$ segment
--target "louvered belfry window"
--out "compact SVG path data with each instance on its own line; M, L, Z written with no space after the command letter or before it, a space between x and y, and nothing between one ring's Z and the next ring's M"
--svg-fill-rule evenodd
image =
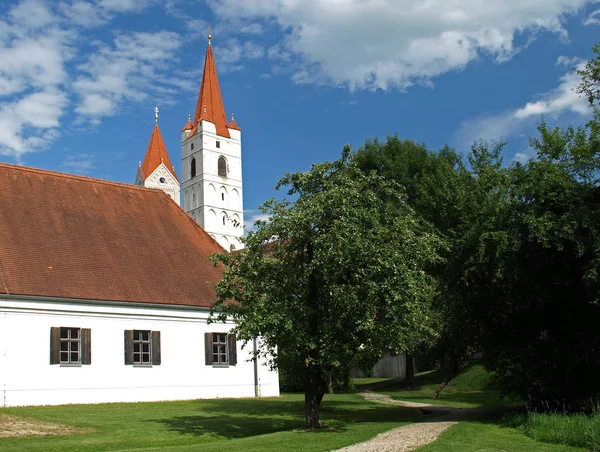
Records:
M221 156L218 160L218 175L222 177L227 177L227 162L225 158L226 157Z

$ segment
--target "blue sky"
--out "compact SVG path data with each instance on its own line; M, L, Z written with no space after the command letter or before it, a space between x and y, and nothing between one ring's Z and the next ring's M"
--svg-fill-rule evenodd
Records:
M250 224L258 205L274 195L273 187L282 173L309 170L311 163L338 158L345 143L360 147L366 139L394 134L425 143L434 151L447 143L461 152L467 152L474 139L506 139L505 161L522 160L531 155L527 137L534 135L542 114L551 125L582 124L590 117L586 103L571 90L579 82L572 69L592 57L591 47L599 40L600 2L577 0L254 0L128 0L66 1L20 0L0 3L0 161L132 183L147 147L154 122L154 106L160 109L159 124L176 171L180 174L180 130L195 107L210 25L219 79L227 114L233 113L242 131L245 222Z

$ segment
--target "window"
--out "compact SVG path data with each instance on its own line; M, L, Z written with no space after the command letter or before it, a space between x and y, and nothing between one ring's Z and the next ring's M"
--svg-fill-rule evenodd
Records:
M206 365L229 365L233 366L237 364L237 342L235 334L219 333L205 333L205 361Z
M195 158L192 158L191 161L190 173L192 178L196 176L196 163Z
M222 193L221 194L222 201L226 200L225 199L225 195L226 194Z
M160 331L138 330L125 330L125 364L129 365L148 366L161 364L160 335Z
M166 183L166 179L164 177L160 177L159 180L159 181L161 184L165 184Z
M223 225L226 225L226 216L224 216L223 215L222 220Z
M220 147L220 142L218 139L216 142L216 148L220 148L221 146Z
M195 150L194 149L194 143L191 143L190 148L191 151Z
M87 365L91 364L91 330L73 327L51 327L50 364L73 365Z
M218 160L218 175L223 177L227 177L227 163L226 159L222 156L220 156Z

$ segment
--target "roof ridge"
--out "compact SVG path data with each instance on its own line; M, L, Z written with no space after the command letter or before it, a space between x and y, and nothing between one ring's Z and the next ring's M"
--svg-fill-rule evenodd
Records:
M64 178L84 181L89 182L95 182L108 185L131 189L155 192L159 191L170 198L170 196L160 190L135 185L122 182L118 182L86 176L72 174L56 171L31 167L23 165L11 164L3 162L0 162L0 167L5 167L13 169L52 176L56 176Z

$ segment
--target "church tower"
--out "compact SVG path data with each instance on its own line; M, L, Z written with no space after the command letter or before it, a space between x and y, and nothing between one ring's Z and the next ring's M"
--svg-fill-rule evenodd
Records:
M183 209L193 218L227 250L238 249L242 246L239 238L243 235L242 174L241 149L241 130L236 124L232 115L228 124L219 87L214 58L209 35L202 80L193 122L190 117L182 131L182 169Z
M155 124L145 156L143 161L138 168L135 185L162 190L167 194L180 206L180 183L168 154L158 125L158 106L155 109Z

